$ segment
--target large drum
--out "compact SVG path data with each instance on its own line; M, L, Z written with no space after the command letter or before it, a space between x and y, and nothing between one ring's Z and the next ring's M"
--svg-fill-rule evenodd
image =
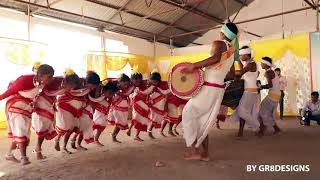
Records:
M222 104L223 105L227 106L233 109L235 109L239 104L239 103L244 91L244 80L233 80L225 82L226 89L225 92L223 99Z
M190 99L196 95L198 93L202 86L204 82L203 75L203 71L199 69L190 74L185 74L181 72L181 70L188 66L190 63L179 63L173 67L171 72L169 76L169 87L172 93L173 94L178 97L182 99Z
M202 86L204 82L203 71L199 69L194 72L195 73L187 74L181 73L181 70L188 66L189 63L181 63L174 66L169 76L169 87L172 93L176 96L182 99L188 100L197 95ZM244 91L244 80L237 79L235 80L225 81L225 93L223 99L222 104L233 109L234 109L238 106Z

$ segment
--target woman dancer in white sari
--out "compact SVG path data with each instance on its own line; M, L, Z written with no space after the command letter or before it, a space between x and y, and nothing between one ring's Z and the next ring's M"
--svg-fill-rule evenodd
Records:
M212 47L210 57L202 61L192 64L181 71L184 73L192 73L196 69L205 68L204 78L205 82L199 93L186 104L182 114L182 123L184 130L184 138L185 138L187 147L192 147L192 151L185 154L185 160L200 160L209 161L208 145L209 143L208 132L214 123L219 111L225 90L224 89L224 80L231 67L234 71L233 65L234 61L239 59L239 48L237 36L238 34L238 29L236 25L232 23L226 23L221 30L221 40L214 41ZM200 154L199 147L201 144L203 148L203 152Z

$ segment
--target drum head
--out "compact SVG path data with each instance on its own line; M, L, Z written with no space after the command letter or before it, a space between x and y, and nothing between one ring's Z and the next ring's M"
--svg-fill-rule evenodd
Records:
M201 70L197 70L193 73L189 74L185 74L180 71L185 68L189 63L181 63L176 65L172 68L169 79L169 86L172 93L177 96L183 99L189 99L196 95L197 93L200 89L203 83L203 73Z

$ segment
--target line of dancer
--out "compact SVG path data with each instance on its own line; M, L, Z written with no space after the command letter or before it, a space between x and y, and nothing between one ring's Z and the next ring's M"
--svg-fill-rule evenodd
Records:
M99 146L105 146L99 138L109 124L114 126L111 139L114 143L122 143L118 138L118 133L125 131L129 137L135 128L134 140L141 142L145 141L140 137L140 132L146 132L151 139L155 138L153 133L155 128L160 130L160 134L165 136L164 130L169 123L168 134L174 136L179 135L177 127L181 121L184 129L183 135L186 141L187 150L184 156L186 160L196 160L209 161L209 138L208 133L218 117L219 112L228 112L221 104L225 92L224 83L226 76L236 76L244 78L244 93L237 108L231 118L240 121L238 136L242 137L245 124L249 126L259 137L263 136L266 130L272 128L276 134L281 131L276 122L276 112L280 94L279 78L273 70L272 58L263 57L260 64L265 71L266 85L257 84L257 79L259 74L257 64L252 57L252 49L246 45L239 50L238 41L238 29L236 25L229 22L224 25L221 30L221 39L213 42L209 58L199 62L191 64L181 72L185 73L192 73L197 69L204 69L204 85L196 96L187 101L177 97L170 93L167 82L162 80L159 72L152 71L148 80L144 80L138 66L134 66L130 77L124 74L118 78L101 80L98 74L92 71L87 72L86 77L80 78L72 69L67 69L64 76L54 76L54 69L50 65L37 63L33 69L34 73L29 75L23 75L11 83L6 91L0 95L0 100L6 100L6 113L8 125L8 137L13 139L5 159L25 165L30 163L27 154L27 148L30 142L31 126L37 134L37 142L34 151L37 159L41 160L47 158L42 153L42 145L45 140L55 140L54 149L68 154L72 154L68 147L79 150L87 150L82 143L93 143ZM260 104L259 91L268 89L268 94ZM21 156L20 161L15 157L14 152L19 149ZM240 70L236 72L234 66L235 61L239 64ZM59 143L63 138L62 147Z
M72 154L68 147L69 143L71 148L79 150L88 150L82 145L83 139L86 144L94 143L98 146L104 146L100 139L100 137L107 125L114 126L112 134L112 142L121 143L117 137L120 131L126 131L127 136L131 136L132 127L137 131L133 140L142 141L144 140L139 136L141 132L146 132L150 138L155 139L153 134L154 128L161 130L161 135L166 136L163 131L168 123L169 129L168 133L173 136L180 135L176 129L177 125L181 122L182 109L186 101L179 98L170 93L167 83L161 80L161 75L156 70L152 71L148 80L143 80L143 76L139 71L137 66L133 67L131 78L123 73L120 78L108 79L101 81L99 75L92 71L87 72L86 78L80 78L72 69L66 69L64 77L54 77L54 70L50 65L37 63L33 68L34 73L29 75L23 75L11 83L6 91L0 95L0 100L6 99L6 111L8 126L8 137L13 139L8 152L5 157L6 160L16 162L25 165L30 163L27 153L27 148L30 141L31 126L37 134L37 143L36 147L33 151L36 155L37 160L41 160L47 158L42 153L42 145L45 140L54 140L55 144L54 149L68 154ZM15 149L20 149L21 159L19 160L15 157L14 152ZM130 125L129 113L132 109L132 120ZM63 143L61 148L60 142L63 137Z

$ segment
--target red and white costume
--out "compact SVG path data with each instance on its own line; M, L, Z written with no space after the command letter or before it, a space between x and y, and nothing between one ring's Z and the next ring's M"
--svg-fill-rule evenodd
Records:
M84 92L80 92L84 89L80 89L82 90L74 90L71 92L66 92L62 95L57 96L56 110L57 108L56 117L56 130L59 135L64 135L66 132L71 131L79 130L79 118L81 117L83 108L85 107L85 100L84 96L88 93L89 93L89 90L85 90Z
M13 139L13 143L18 143L25 144L29 142L30 132L31 116L33 108L32 105L34 101L38 96L42 90L44 86L37 86L34 80L36 75L25 75L20 77L10 84L7 91L0 95L0 100L7 99L5 98L11 97L7 100L6 107L6 112L8 119L8 137Z
M155 128L161 128L161 124L165 116L167 112L165 105L166 106L167 97L166 97L170 92L169 88L168 87L167 82L160 82L159 86L154 88L153 93L150 94L150 111L149 118L152 122L153 123Z
M153 86L147 87L147 81L143 81L141 85L138 87L136 87L132 96L132 108L133 106L132 113L132 122L135 128L136 129L140 131L147 131L147 127L149 122L149 114L150 110L149 109L148 101L149 93L150 95L153 91L155 87Z
M187 102L187 100L182 99L176 96L171 93L170 93L167 98L167 102L168 110L167 114L164 119L168 122L171 123L177 124L181 122L182 118L182 112L183 108Z
M93 103L94 108L95 110L93 116L93 129L94 129L100 132L103 132L105 128L106 128L109 111L110 105L110 100L102 96L98 98L93 98L89 96L89 98Z
M94 110L92 104L94 103L87 97L86 96L84 107L82 110L82 113L79 119L79 132L82 136L83 134L84 139L87 144L94 142L93 129L92 124L93 126L93 116Z
M63 80L63 78L57 77L55 77L51 83L41 92L35 103L35 107L32 114L32 127L35 131L38 136L41 137L45 137L45 139L50 140L54 138L57 134L54 128L54 122L55 118L54 117L55 110L54 103L55 105L56 96L63 93L65 89L61 89L61 84Z
M128 118L130 101L129 97L132 92L133 92L134 88L135 87L129 87L129 88L123 91L124 90L121 90L113 97L112 102L108 116L108 120L111 125L114 125L119 128L123 130L128 129Z

